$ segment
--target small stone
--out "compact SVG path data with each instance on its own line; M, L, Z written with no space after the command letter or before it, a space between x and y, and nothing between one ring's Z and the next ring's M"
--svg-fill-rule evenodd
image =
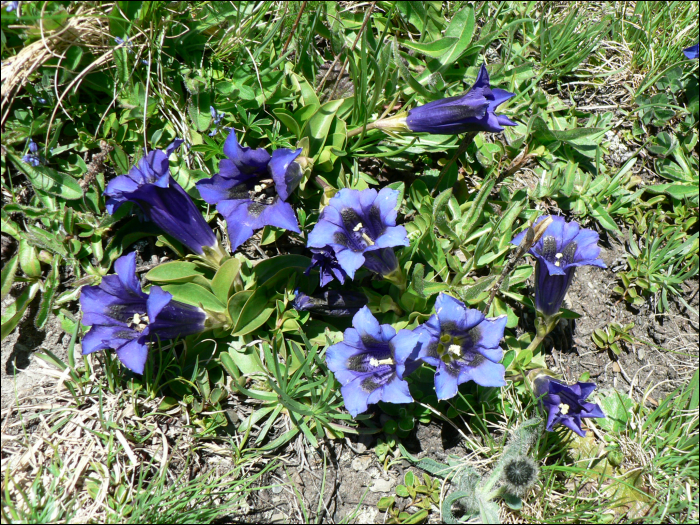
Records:
M616 362L613 362L613 371L616 373L620 373L621 371L620 365Z
M368 469L372 462L372 456L360 456L353 459L351 466L352 466L353 470L358 471L364 471Z
M370 491L375 492L380 492L385 493L390 491L394 488L395 480L391 479L385 480L387 479L377 478L374 482L370 488Z

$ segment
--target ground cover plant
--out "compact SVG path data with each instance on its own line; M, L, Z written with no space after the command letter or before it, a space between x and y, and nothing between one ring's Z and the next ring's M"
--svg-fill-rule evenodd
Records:
M687 522L698 518L698 22L698 6L687 2L19 2L2 3L2 522L587 522Z

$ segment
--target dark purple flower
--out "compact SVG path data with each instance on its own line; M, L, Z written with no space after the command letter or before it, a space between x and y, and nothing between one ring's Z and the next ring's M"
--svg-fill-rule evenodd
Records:
M459 384L472 380L482 386L496 387L505 386L505 367L499 363L504 354L499 345L504 333L507 320L505 315L494 318L485 318L484 314L477 310L467 308L463 303L448 295L441 293L435 303L436 315L431 316L427 322L416 329L421 335L421 347L417 358L437 368L435 376L435 388L438 399L448 399L456 396Z
M471 89L464 95L438 100L410 110L406 118L406 124L411 131L418 132L424 132L436 134L457 134L471 131L502 132L505 126L513 126L517 125L505 116L495 114L497 107L515 94L496 88L491 88L488 72L483 64L477 78Z
M700 44L696 44L692 46L683 50L683 52L688 59L697 59L699 56L699 48Z
M240 146L233 128L224 145L224 153L229 158L220 160L219 167L220 172L211 178L198 181L197 186L203 199L210 204L216 204L218 210L226 219L231 246L234 250L253 235L254 230L270 225L300 233L293 207L285 201L300 182L302 174L301 168L295 160L303 150L277 149L271 157L264 149L254 149Z
M341 284L344 284L347 275L338 262L334 252L330 245L323 248L310 248L313 254L311 258L311 264L304 273L308 276L313 268L319 269L321 287L324 287L331 282L334 278L339 280Z
M365 262L367 252L398 246L409 246L409 241L404 226L396 226L398 192L389 188L384 188L378 193L373 189L360 190L342 189L330 200L329 205L325 207L318 222L309 236L307 246L315 248L323 248L330 246L334 251L340 265L351 279L355 273Z
M365 258L364 267L365 267L377 274L385 277L392 274L398 270L398 262L395 254L393 248L384 248L379 250L371 251L365 253Z
M600 249L597 245L599 234L589 229L581 229L579 224L575 222L567 223L564 218L552 216L552 222L541 237L528 252L536 257L535 284L535 302L537 310L546 316L551 316L558 313L567 291L572 281L576 267L586 265L597 266L601 268L606 268L605 264L599 257ZM512 244L519 245L524 238L526 232L522 232L512 240ZM539 218L535 225L548 217L544 216Z
M127 175L122 175L110 181L105 192L107 211L112 215L124 202L133 202L138 206L146 219L152 221L165 232L189 248L192 252L201 255L211 252L220 260L225 254L220 246L216 236L190 197L184 190L170 175L168 158L183 141L178 138L164 150L155 150L148 153L133 167Z
M41 159L38 154L38 147L36 143L31 139L29 139L28 148L28 153L23 156L22 159L25 163L29 164L35 167L39 166L41 163Z
M353 316L363 307L367 305L368 301L367 297L363 294L358 292L348 291L328 290L320 294L311 296L297 290L295 290L295 297L292 303L292 307L299 311L307 311L333 317L344 317Z
M202 309L173 300L171 294L154 285L148 295L142 291L135 273L136 252L130 254L122 257L115 262L116 275L105 276L100 285L83 288L80 299L83 314L82 323L92 327L82 340L82 354L86 355L93 352L109 348L115 349L118 358L124 365L135 373L142 374L148 354L148 341L166 340L197 333L204 331L207 315Z
M406 381L402 379L415 366L410 360L420 337L415 331L401 330L397 334L395 329L389 325L380 325L366 305L353 317L353 328L345 329L343 342L331 346L326 352L326 363L341 385L341 391L347 409L353 417L367 410L368 405L381 401L393 403L409 403L413 401Z
M542 397L541 404L548 413L546 431L552 431L555 425L562 424L583 438L586 434L581 427L581 418L606 418L601 408L596 404L585 401L597 386L593 383L586 383L578 382L572 385L563 384L547 375L541 373L533 381L534 392L537 397Z

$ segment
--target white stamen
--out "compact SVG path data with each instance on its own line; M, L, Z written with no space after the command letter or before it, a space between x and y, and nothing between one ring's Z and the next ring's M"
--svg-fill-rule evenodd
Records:
M259 193L260 192L264 189L262 185L255 185L254 187L254 191Z
M560 403L559 406L559 410L560 410L562 415L567 415L570 408L569 405L568 405L564 403Z
M461 346L454 344L453 344L448 347L448 353L450 353L456 356L461 356Z
M360 230L363 226L364 225L360 222L358 222L358 223L353 229L354 232L356 232Z
M362 239L370 246L374 245L375 244L373 240L365 233L362 233Z
M132 321L134 325L139 325L141 320L140 321L140 317L138 313L135 313Z
M393 365L395 364L393 359L392 358L388 358L380 360L371 357L369 362L370 366L377 367L381 365Z

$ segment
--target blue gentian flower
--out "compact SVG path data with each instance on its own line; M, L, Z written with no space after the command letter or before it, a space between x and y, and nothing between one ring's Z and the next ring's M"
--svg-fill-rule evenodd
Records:
M321 248L311 248L312 255L311 260L311 264L304 273L308 276L313 268L319 269L321 287L324 287L331 282L334 278L339 280L341 284L344 284L347 275L339 263L332 248L328 246Z
M477 78L471 89L464 95L438 100L410 110L406 118L406 125L411 131L438 134L457 134L471 131L502 132L505 126L516 126L517 124L506 117L495 113L498 106L515 95L504 90L490 87L490 80L486 67L482 65Z
M198 255L211 256L217 264L226 253L220 246L216 236L188 194L170 175L168 158L182 143L182 139L177 139L164 150L155 150L147 153L130 171L127 175L122 175L110 181L104 193L107 198L106 210L112 215L124 202L133 202L138 206L146 219L153 222L166 233L174 238Z
M218 112L213 106L210 106L210 111L212 119L214 125L214 129L208 134L211 137L215 136L219 130L219 126L222 120L225 115L226 114L222 112Z
M589 229L582 229L579 224L575 222L567 223L563 217L552 216L552 221L538 241L533 245L529 251L536 259L535 280L535 303L537 310L545 316L551 316L558 313L567 291L573 279L576 267L586 265L596 266L602 268L606 268L605 263L599 258L600 250L598 246L599 234ZM512 244L519 245L524 238L526 232L522 232L512 240ZM548 217L544 216L539 218L535 225Z
M83 313L82 324L92 327L82 340L82 355L110 348L115 349L118 358L124 365L135 373L142 374L148 354L148 342L171 339L201 332L206 329L207 315L202 309L173 300L171 294L154 285L150 288L150 294L143 293L136 275L136 252L121 257L115 263L116 275L105 276L99 286L90 286L83 288L80 299L81 307Z
M131 41L130 40L127 36L125 40L120 37L115 37L114 39L118 46L122 46L125 45L129 53L134 53L133 48L133 42Z
M431 316L427 322L415 330L421 334L421 347L417 358L437 368L435 376L435 389L439 400L452 398L457 394L458 385L471 380L482 386L495 387L505 386L505 367L499 363L503 356L503 352L499 345L504 333L507 320L505 315L494 318L485 318L484 314L477 310L468 308L460 301L441 292L435 303L436 315Z
M301 154L301 148L294 151L282 148L274 151L271 157L263 148L253 150L249 147L241 147L237 140L235 132L232 128L224 146L224 152L227 158L220 161L219 166L220 171L211 178L201 180L196 184L201 196L208 204L216 204L218 212L225 217L232 249L234 250L252 236L254 231L268 225L300 233L294 210L286 200L298 185L302 176L301 166L294 160Z
M38 147L36 143L31 139L29 139L28 149L28 153L27 153L21 158L24 162L31 165L35 167L39 166L41 164L41 160L38 154Z
M393 248L381 248L383 249L366 252L364 266L375 273L384 277L391 275L398 270L398 262Z
M368 304L368 299L363 293L350 291L334 290L329 290L317 295L308 295L296 289L295 296L291 306L298 311L306 311L332 317L345 317L354 316L360 309Z
M398 332L389 325L381 325L365 305L353 318L353 328L345 329L343 342L331 346L326 352L326 363L341 385L341 391L347 409L353 417L367 410L368 405L381 401L393 403L409 403L413 401L407 383L403 378L415 368L415 363L410 359L418 343L419 336L416 332L403 329Z
M586 400L596 387L595 383L586 383L578 382L572 385L563 384L547 375L541 374L532 381L535 394L538 398L543 397L540 401L542 406L548 413L546 431L553 431L554 426L562 424L582 437L586 435L582 428L581 418L606 418L601 408L595 403L586 402Z
M323 248L330 246L334 251L340 265L350 278L354 278L355 271L365 264L367 252L398 246L409 246L409 241L404 226L396 226L398 191L384 187L379 193L373 189L358 190L342 189L330 200L329 205L324 208L318 222L309 236L307 246L315 248Z
M19 4L19 1L8 1L6 5L6 12L11 12L17 9Z
M694 44L696 45L690 47L683 50L683 52L688 59L697 59L699 56L700 48L699 50L700 44Z

